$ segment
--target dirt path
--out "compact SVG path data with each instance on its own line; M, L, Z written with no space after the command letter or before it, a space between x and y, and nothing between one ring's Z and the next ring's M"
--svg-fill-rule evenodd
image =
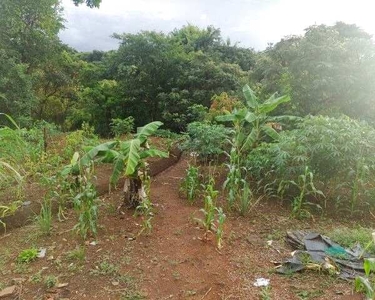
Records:
M204 234L194 223L193 218L199 207L189 205L186 200L179 197L179 184L182 177L185 173L186 161L182 159L180 162L157 176L152 182L151 195L157 212L153 222L153 232L151 236L144 239L147 248L153 249L144 252L144 257L153 260L153 265L145 279L149 282L146 289L151 299L181 299L185 298L194 299L220 299L224 289L229 280L230 265L227 257L216 250L215 241L204 242L199 238Z

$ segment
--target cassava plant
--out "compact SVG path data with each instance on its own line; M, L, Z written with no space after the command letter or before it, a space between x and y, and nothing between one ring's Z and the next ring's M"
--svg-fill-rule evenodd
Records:
M148 165L146 160L151 157L168 157L168 153L149 146L148 139L163 123L156 121L148 124L138 129L136 134L132 139L124 141L117 140L104 143L92 148L80 159L79 164L81 166L89 164L91 161L96 160L107 163L113 163L114 166L110 181L112 185L116 185L121 177L125 178L123 189L124 201L123 205L129 207L136 208L147 196L142 178L147 178L148 170Z

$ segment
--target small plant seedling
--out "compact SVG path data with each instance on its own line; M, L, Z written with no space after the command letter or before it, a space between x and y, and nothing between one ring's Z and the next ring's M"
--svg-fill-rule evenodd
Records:
M18 256L17 258L17 262L20 263L28 263L35 260L36 259L38 254L38 250L34 248L30 248L32 249L26 249L22 251L21 252Z
M189 164L188 168L187 168L185 177L182 182L181 184L180 191L186 194L186 197L190 204L194 203L198 194L200 182L199 181L200 174L199 173L199 168Z
M45 285L48 289L53 287L56 286L57 282L58 282L57 277L53 275L50 275L46 277L44 281Z
M85 248L83 247L77 247L77 248L69 252L68 251L67 257L71 260L77 260L83 262L85 259Z

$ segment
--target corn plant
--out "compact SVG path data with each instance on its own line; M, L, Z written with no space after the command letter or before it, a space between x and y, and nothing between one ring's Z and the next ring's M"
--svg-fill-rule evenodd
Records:
M364 263L365 276L357 276L354 282L354 287L357 292L362 292L366 295L366 300L371 300L375 299L375 288L370 278L370 274L371 272L375 272L375 260L373 259L366 259L365 258Z
M292 200L292 216L297 217L309 216L309 213L304 207L306 204L313 205L315 204L308 202L305 201L307 196L312 195L316 196L319 195L324 197L324 193L316 188L313 182L314 178L313 174L307 166L306 166L303 174L299 175L297 183L293 180L286 180L281 181L279 187L278 192L283 195L288 189L292 186L296 187L300 193ZM319 205L314 205L319 208Z
M222 208L220 207L218 208L216 208L217 216L217 223L216 234L217 248L220 249L224 246L221 244L223 243L224 225L226 219L226 215L224 213Z
M245 180L241 180L242 186L239 198L239 209L238 209L241 216L245 216L248 212L250 208L252 202L253 196L253 194L250 188L249 183Z
M184 192L186 196L186 197L190 204L194 203L199 192L200 180L199 168L189 164L187 169L186 172L185 178L183 180L181 184L180 191Z
M215 190L214 185L214 179L211 177L208 183L205 185L201 184L204 189L204 208L200 209L200 212L204 213L203 214L203 219L196 218L195 220L204 227L205 231L205 235L204 236L206 240L208 236L208 234L213 231L212 230L214 226L216 207L216 199L218 195L218 191Z

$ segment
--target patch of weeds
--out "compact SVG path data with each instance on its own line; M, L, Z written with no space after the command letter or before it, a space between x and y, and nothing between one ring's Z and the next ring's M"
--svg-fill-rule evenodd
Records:
M110 203L111 204L107 205L107 213L110 215L117 215L117 208L114 204Z
M265 286L267 287L262 287L261 291L260 292L260 299L263 300L269 300L273 299L271 297L271 287L269 286Z
M303 291L298 291L296 294L299 299L301 300L316 299L316 298L321 296L324 295L324 292L320 290L314 290L310 291L306 290L301 290Z
M53 275L48 275L50 276L45 277L44 283L47 288L51 288L55 286L56 286L56 285L58 281L57 277Z
M27 264L23 263L17 263L15 266L14 273L19 274L23 274L32 272L31 271L31 269Z
M67 254L67 258L70 260L74 260L82 262L86 261L85 260L85 248L83 247L78 247L73 250L69 251Z
M123 256L121 259L121 263L127 265L128 265L130 264L132 259L131 258L130 256L126 255L127 256Z
M2 252L0 255L0 273L1 275L5 275L7 270L6 269L5 265L7 264L10 259L11 255L10 249L7 249L3 251Z
M28 263L35 260L36 259L38 254L38 250L34 248L29 248L31 249L26 249L20 252L20 253L17 258L17 262L20 263Z
M326 234L334 241L344 247L350 248L354 246L359 243L364 250L365 248L367 252L371 254L375 254L375 246L373 242L372 235L372 230L364 227L359 226L355 228L340 227L333 230Z
M172 273L174 280L179 280L181 277L180 273L176 271L175 271Z
M279 240L283 240L285 236L285 232L281 230L276 229L271 231L273 232L267 235L267 240L273 240L277 241Z
M197 291L193 290L189 290L185 292L185 296L188 297L192 297L196 295L197 293Z
M181 236L183 234L182 229L176 229L173 234L177 236Z
M97 275L95 276L102 275L116 275L118 272L118 266L115 265L111 263L106 260L104 260L100 262L99 265L95 266L95 269L92 269L90 272L91 275Z
M42 282L42 270L39 271L31 276L29 279L30 282L35 284L38 283Z
M61 259L57 258L54 262L54 264L57 270L60 271L63 267L63 265Z
M141 300L146 299L143 293L138 291L134 291L130 290L131 291L127 291L121 295L121 300Z
M0 283L0 290L3 290L7 285L5 283L1 282Z
M71 263L68 267L68 270L73 273L75 273L83 269L83 268L82 264L81 266L76 264Z

